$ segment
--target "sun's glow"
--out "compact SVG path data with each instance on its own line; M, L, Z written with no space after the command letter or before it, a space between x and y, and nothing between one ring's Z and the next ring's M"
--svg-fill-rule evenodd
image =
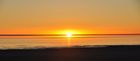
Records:
M67 33L66 36L68 37L72 37L72 33Z
M58 34L81 34L81 32L76 30L62 30L64 31L61 30L56 33Z

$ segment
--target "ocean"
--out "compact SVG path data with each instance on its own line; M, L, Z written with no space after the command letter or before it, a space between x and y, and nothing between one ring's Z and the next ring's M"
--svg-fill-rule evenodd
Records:
M29 49L44 48L53 48L66 47L81 46L92 46L92 47L96 46L100 46L115 45L140 45L140 35L92 35L88 36L75 36L71 37L59 36L0 36L0 49Z

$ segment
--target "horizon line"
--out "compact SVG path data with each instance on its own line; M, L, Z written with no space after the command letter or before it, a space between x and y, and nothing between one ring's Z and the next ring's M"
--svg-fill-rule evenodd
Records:
M0 34L0 36L65 36L67 34ZM99 35L140 35L140 33L136 33L138 34L135 33L133 34L73 34L73 36L86 36Z

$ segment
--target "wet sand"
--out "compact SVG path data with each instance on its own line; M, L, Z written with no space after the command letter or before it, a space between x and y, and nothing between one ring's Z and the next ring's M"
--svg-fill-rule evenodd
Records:
M79 47L61 48L48 48L32 49L20 49L4 50L0 50L0 61L140 61L140 45L122 45L120 46L115 46L99 47L87 47L83 46Z

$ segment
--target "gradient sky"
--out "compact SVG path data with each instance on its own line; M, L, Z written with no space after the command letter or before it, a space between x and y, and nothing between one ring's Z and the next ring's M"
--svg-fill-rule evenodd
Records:
M32 34L43 33L49 34L52 33L56 33L60 31L67 30L72 30L81 31L84 33L94 34L95 33L103 33L107 34L114 33L112 34L123 33L140 33L140 1L138 0L0 0L0 34L5 34L10 33L15 34L34 33Z

